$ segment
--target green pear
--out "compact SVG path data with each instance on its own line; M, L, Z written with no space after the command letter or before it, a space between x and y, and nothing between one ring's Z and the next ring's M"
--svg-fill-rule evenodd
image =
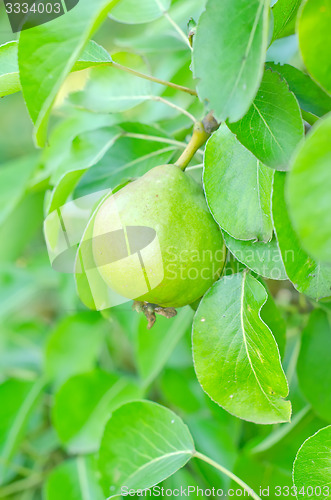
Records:
M161 165L150 170L142 177L127 185L104 201L98 209L94 223L92 244L94 260L103 279L109 287L122 296L127 298L156 304L162 307L182 307L199 299L219 277L223 269L226 253L220 229L209 212L201 186L188 175L175 165Z

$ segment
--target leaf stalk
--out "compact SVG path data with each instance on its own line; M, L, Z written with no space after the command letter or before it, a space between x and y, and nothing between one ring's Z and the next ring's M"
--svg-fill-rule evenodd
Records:
M170 87L175 89L189 94L193 96L197 96L197 92L193 89L183 86L164 80L139 72L128 67L122 65L113 61L106 64L115 68L133 75L165 86Z
M197 451L196 450L193 456L193 457L197 458L207 463L227 476L234 481L246 491L248 492L250 496L256 500L261 500L261 499L247 484L234 474L230 471L207 456Z

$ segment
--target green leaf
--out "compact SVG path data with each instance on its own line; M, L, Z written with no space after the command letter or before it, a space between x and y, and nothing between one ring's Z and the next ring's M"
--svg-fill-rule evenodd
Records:
M0 365L0 373L3 374L13 373L12 370L22 370L22 373L26 373L28 377L34 377L39 375L42 371L43 353L43 349L46 337L46 333L47 329L39 318L32 320L25 319L7 318L1 321L0 330L0 350L1 354Z
M116 4L120 0L96 0L92 3L88 0L81 0L76 6L65 15L54 20L50 23L44 24L21 32L18 51L20 78L23 94L28 110L35 127L34 132L36 144L41 147L45 146L47 134L47 126L53 104L60 87L78 59L89 39L102 22L108 13Z
M110 115L92 113L82 110L74 109L67 118L59 122L52 131L49 141L49 147L45 148L42 153L42 162L44 166L43 176L48 177L53 174L55 178L59 176L57 172L65 171L65 163L70 169L70 157L72 152L76 149L73 145L75 139L77 143L80 138L92 139L92 135L84 135L88 132L111 127L114 123L114 118Z
M250 487L255 489L262 488L264 492L259 496L276 499L278 496L283 499L288 491L292 492L292 496L296 499L294 488L290 490L293 485L292 474L293 463L299 447L305 439L326 424L315 416L308 404L303 409L294 415L290 423L286 423L276 426L265 428L260 428L259 436L257 436L258 429L252 429L252 439L248 441L235 466L234 473L250 485ZM289 488L280 489L283 485ZM302 496L298 494L298 499Z
M269 429L269 433L266 432L268 429L260 429L260 435L256 438L256 430L254 430L254 437L246 445L244 451L235 465L234 473L256 490L260 489L260 497L279 498L285 498L288 490L290 492L289 496L296 498L293 485L292 474L293 463L299 447L304 440L323 426L325 423L316 417L310 408L307 405L304 409L293 416L291 423L282 424ZM297 498L302 498L299 493Z
M304 251L294 230L288 214L284 193L285 183L287 173L276 172L274 177L273 196L273 218L275 230L285 269L288 277L298 291L305 294L310 297L318 300L331 295L331 270L330 266L322 264L314 260Z
M272 9L273 16L274 22L274 26L272 40L273 41L279 38L293 34L295 31L295 23L298 11L301 4L303 0L278 0Z
M84 90L71 95L70 100L73 104L82 108L98 113L123 112L133 108L147 99L153 94L153 86L151 82L146 80L111 67L95 68L92 72ZM113 60L117 63L143 73L148 73L149 70L145 60L141 56L126 52L121 52L112 55Z
M25 269L21 269L12 264L3 264L3 255L2 258L2 262L0 268L0 317L8 315L24 305L26 305L36 293L38 289L38 284L32 275Z
M126 181L141 176L154 167L160 165L168 163L176 150L177 146L151 140L144 140L144 135L151 136L156 135L163 138L163 135L157 128L136 123L131 123L128 132L132 132L141 135L141 138L120 137L99 162L86 172L80 181L75 192L76 197L82 196L98 190L108 189L112 189ZM121 125L128 128L128 124Z
M117 407L131 400L141 397L141 390L130 380L115 374L94 370L94 371L75 376L66 381L56 394L52 415L53 423L61 441L70 453L89 453L98 450L105 425L111 414Z
M187 49L187 42L170 26L168 16L164 15L150 24L142 26L137 26L128 30L127 27L117 25L112 23L116 30L116 42L119 47L127 47L129 42L130 46L140 53L157 55L155 61L160 70L162 71L163 77L169 81L172 80L173 70L179 58L190 58L191 54ZM187 33L187 28L188 22L191 17L197 20L204 9L206 0L190 0L190 2L171 2L171 6L168 12L172 20ZM161 1L165 6L165 0ZM139 12L134 15L139 16ZM156 4L154 0L154 9ZM133 14L130 11L129 15Z
M259 460L256 456L251 456L243 452L239 457L235 465L234 472L236 475L249 484L252 489L260 492L261 497L269 497L276 500L278 491L281 498L286 496L281 493L287 491L291 492L292 482L290 468L279 465L276 460L274 461L268 457ZM232 480L230 487L235 489L238 497L240 489ZM243 489L240 496L244 495Z
M298 143L302 138L304 133L304 127L298 103L294 95L290 92L286 81L282 80L277 72L275 73L270 70L266 70L263 77L259 90L253 103L246 115L239 121L228 125L232 132L236 134L241 143L248 149L261 161L270 167L280 170L287 170L290 158L294 150Z
M261 498L266 497L276 499L277 497L284 498L288 489L282 489L279 494L279 487L285 485L289 487L288 491L292 492L293 498L296 498L294 488L290 490L293 485L292 474L293 463L298 450L303 441L322 427L325 423L316 417L310 408L307 406L294 415L290 423L282 424L269 429L269 433L265 434L267 429L263 430L258 438L254 437L246 446L246 450L241 455L235 466L234 473L243 480L249 483L252 488L258 488L262 487L264 493L260 494ZM298 499L302 496L298 494Z
M279 309L276 304L274 299L270 292L267 289L268 296L267 300L263 306L261 310L261 318L263 322L267 325L272 332L277 344L280 354L281 358L283 358L285 353L286 341L286 323Z
M200 491L202 491L197 488L206 488L206 484L201 477L197 475L196 471L191 471L187 468L179 470L173 475L166 480L162 485L164 488L164 490L170 489L176 493L171 496L176 496L178 488L179 493L180 492L190 487L190 496L191 500L198 500ZM192 485L194 489L192 493ZM181 495L182 497L185 495Z
M111 63L112 59L110 55L107 50L95 42L90 40L85 48L83 52L75 63L72 71L78 71L89 68L97 66L102 66L102 65Z
M319 310L315 310L311 314L307 325L303 332L302 337L300 353L297 365L297 371L300 386L305 396L310 403L317 414L327 421L331 421L331 395L329 389L331 385L331 369L329 361L331 356L331 328L330 319L325 311Z
M309 0L304 3L298 23L298 28L299 45L301 54L306 67L311 76L329 93L331 93L331 61L329 48L331 44L331 34L330 30L331 18L331 5L329 0Z
M98 482L96 463L94 456L81 456L74 459L64 461L50 472L45 483L45 500L60 500L64 498L67 500L105 500Z
M28 420L34 408L38 398L44 385L44 380L41 379L36 382L30 382L14 379L10 379L0 384L0 397L1 401L0 412L0 433L1 437L0 452L0 484L2 483L6 472L6 465L9 465L13 456L23 437Z
M0 46L0 97L15 93L20 91L21 87L19 75L18 58L18 41L12 41ZM89 41L81 56L79 57L71 71L79 71L88 68L108 64L112 62L111 56L109 54L105 49L93 41Z
M271 241L273 231L270 210L273 170L259 163L252 153L245 148L228 129L224 123L212 136L207 143L205 153L203 179L206 198L210 209L217 223L234 238L245 240L255 239L261 241Z
M194 444L190 432L179 417L170 410L155 403L147 401L138 401L125 404L114 412L106 426L99 453L99 468L101 475L101 482L104 493L107 497L113 497L121 494L121 487L137 490L148 488L167 478L187 463L194 453Z
M138 9L135 0L122 0L112 11L110 15L111 18L121 23L132 24L137 24L150 22L155 20L162 16L169 8L172 0L140 0Z
M30 178L38 163L38 157L35 155L31 155L16 159L1 165L0 174L0 224L5 220L22 198L25 190L27 189Z
M256 423L263 424L289 421L291 413L291 403L283 399L288 395L288 385L280 361L279 351L271 331L261 319L260 311L267 298L267 294L262 284L245 272L224 277L213 285L203 298L194 317L193 328L193 354L196 373L202 387L212 399L233 415Z
M59 386L69 378L76 374L88 371L94 368L103 342L106 329L106 325L97 313L78 313L72 316L68 316L59 322L50 337L46 346L45 361L45 369L50 381Z
M230 415L213 403L209 402L209 407L207 411L206 401L200 411L187 417L188 424L194 440L197 449L223 466L232 472L238 455L237 444L243 429L242 425L242 421ZM211 485L219 487L225 490L229 484L229 480L222 473L203 462L194 464L205 480L207 484L206 489Z
M217 120L222 121L228 118L231 122L239 120L248 110L258 90L262 76L266 52L269 25L268 18L268 1L262 0L253 0L249 2L245 0L208 0L206 8L199 20L193 47L193 72L198 81L198 93L201 100L207 100L209 109L213 110Z
M267 67L277 72L287 81L289 88L295 95L298 100L300 107L305 111L320 117L331 111L331 97L320 88L309 76L298 69L288 64L281 65L270 62L266 62Z
M137 361L140 374L146 386L155 379L164 366L181 337L191 328L193 312L188 306L180 311L175 319L171 322L166 318L159 317L153 328L153 332L149 332L146 327L146 319L142 318L138 328L137 351Z
M331 134L331 113L314 125L307 136L305 141L301 143L292 162L291 170L289 174L286 192L289 211L294 227L305 250L313 257L321 261L331 262L331 178L330 174L331 154L330 138Z
M35 236L37 232L39 233L42 226L43 218L43 210L44 192L38 192L28 191L18 202L9 215L2 223L0 227L0 241L5 241L6 244L0 246L0 261L7 261L14 262L21 257L27 246ZM35 283L35 288L38 288L38 284ZM8 186L8 191L11 189Z
M331 455L331 425L320 430L315 434L307 439L298 451L293 467L293 480L299 494L298 498L307 499L311 498L316 499L322 495L323 499L327 500L331 498L330 483Z
M17 53L17 41L12 41L4 44L0 46L0 97L15 93L20 91L21 89L18 72Z
M49 214L65 205L65 203L68 198L73 191L79 180L86 171L86 169L82 168L76 170L70 171L64 174L59 180L50 194L46 210L46 214ZM50 239L47 234L47 220L46 218L44 227L45 235L46 239Z
M81 176L89 168L99 162L114 143L121 136L121 129L116 126L110 126L84 132L73 139L71 146L67 153L63 158L56 171L52 175L51 180L52 184L58 182L61 177L66 175L69 172L76 172L81 171Z
M287 277L275 235L272 240L266 243L257 241L243 241L232 238L228 233L224 232L223 233L224 240L227 247L236 258L236 259L261 276L276 280L286 280Z
M168 407L174 408L178 411L184 411L187 416L192 413L199 414L205 406L206 400L205 395L201 389L196 379L193 367L185 368L180 368L176 366L172 368L166 368L161 376L160 386L163 396L163 400ZM186 397L182 397L184 393Z

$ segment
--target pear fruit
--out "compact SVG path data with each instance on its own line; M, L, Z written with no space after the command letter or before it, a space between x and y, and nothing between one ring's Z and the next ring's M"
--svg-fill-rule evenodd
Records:
M152 169L140 178L128 184L103 202L96 213L93 230L92 246L95 263L103 279L110 288L125 298L151 303L163 307L181 307L192 303L201 297L219 277L223 269L226 253L220 229L209 212L201 186L186 173L174 165L161 165Z

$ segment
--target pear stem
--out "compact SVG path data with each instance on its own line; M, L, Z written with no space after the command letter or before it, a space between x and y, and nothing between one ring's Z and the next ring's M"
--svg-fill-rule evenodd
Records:
M195 123L192 136L184 151L175 163L180 169L184 171L195 154L200 147L205 144L205 143L214 131L218 129L219 125L213 116L212 111L200 122Z

